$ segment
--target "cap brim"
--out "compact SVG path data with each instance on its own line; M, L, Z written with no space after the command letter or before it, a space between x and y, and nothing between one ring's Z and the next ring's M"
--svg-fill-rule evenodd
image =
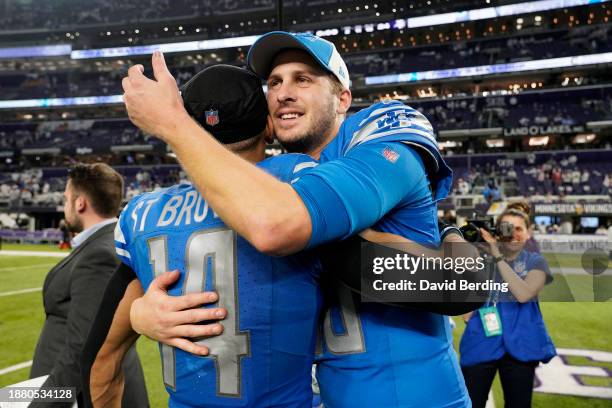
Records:
M329 71L326 67L324 62L319 59L315 54L298 39L290 34L285 32L276 31L268 33L260 37L250 48L247 58L247 63L250 69L262 78L267 79L271 71L273 61L278 53L285 49L300 49L306 52L316 60L324 70Z

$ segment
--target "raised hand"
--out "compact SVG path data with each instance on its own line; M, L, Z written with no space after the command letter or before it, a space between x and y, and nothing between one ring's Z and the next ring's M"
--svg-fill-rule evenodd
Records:
M124 101L130 120L142 130L156 136L165 141L172 135L174 131L185 120L189 120L189 116L186 112L175 80L167 68L163 54L157 50L152 57L152 66L155 80L147 78L144 74L144 67L140 64L129 67L128 76L123 78L122 85L124 92Z
M191 338L203 336L215 336L221 334L223 330L222 324L218 322L226 317L227 311L223 308L201 308L200 305L215 303L218 299L217 293L211 292L194 293L180 296L171 296L167 294L168 287L178 280L180 275L178 271L171 271L160 275L153 280L144 296L134 301L130 311L130 318L133 329L138 333L168 345L176 347L193 354L208 355L209 351L207 347L194 343ZM204 321L214 321L207 324L196 324Z

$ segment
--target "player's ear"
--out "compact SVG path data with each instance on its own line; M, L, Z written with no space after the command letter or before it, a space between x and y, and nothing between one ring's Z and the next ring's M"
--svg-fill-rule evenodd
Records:
M273 125L273 121L271 115L267 115L267 121L264 136L265 140L267 144L271 144L274 142L275 138L274 130Z
M80 195L76 198L75 203L75 210L79 213L81 213L85 211L87 207L88 204L84 196L82 195Z
M338 115L345 115L348 111L351 105L352 99L352 95L350 90L348 89L343 89L339 96L339 102L337 110Z

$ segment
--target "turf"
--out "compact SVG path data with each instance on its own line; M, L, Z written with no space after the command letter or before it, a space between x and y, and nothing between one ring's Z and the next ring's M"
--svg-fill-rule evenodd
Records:
M558 348L571 348L597 350L612 352L612 341L609 336L612 325L609 320L612 313L612 302L541 302L541 309L549 334ZM609 400L546 394L535 392L533 400L533 407L554 408L592 408L609 408L612 404ZM575 364L604 367L612 371L612 363L601 363L589 361L585 358L571 357L569 361ZM498 375L494 382L493 389L496 407L503 407L503 394ZM611 378L584 377L588 385L612 387ZM457 325L454 332L455 346L457 350L465 325L459 316L454 318ZM577 279L589 279L586 277L573 277Z
M2 243L1 250L10 250L33 251L56 252L70 252L66 249L60 250L57 245L53 244L26 244L6 243Z
M581 254L559 253L544 253L543 255L548 262L551 268L558 266L569 268L578 268L582 269L585 265L586 266L590 265L593 259L593 255L589 253ZM612 260L608 260L608 268L612 268ZM597 258L599 261L603 261L600 259L601 255Z
M591 349L612 352L611 328L612 302L603 303L571 302L562 303L542 302L541 307L549 332L557 347ZM34 292L0 297L0 369L26 361L31 360L38 336L44 320L41 292ZM56 258L0 256L0 293L42 286L46 274L60 259ZM167 395L162 384L160 359L157 344L147 339L141 338L138 343L138 349L145 373L151 406L156 407L167 406ZM611 407L611 401L604 400L535 393L533 407L554 408ZM588 276L567 276L566 283L572 292L582 292L593 295L593 278ZM0 387L28 379L29 368L25 368L0 376ZM612 387L609 379L585 377L585 382L590 385ZM494 382L494 394L497 408L503 406L503 397L499 381ZM595 363L576 357L576 363L605 367L612 370L612 364ZM454 332L456 345L463 331L464 323L456 317L457 327ZM36 247L27 245L18 248L30 250L37 248L48 251L50 246ZM8 249L4 244L2 249Z
M18 256L0 256L0 292L6 292L23 289L38 287L42 287L46 273L56 264L62 259L60 258L48 258L38 257L34 258Z

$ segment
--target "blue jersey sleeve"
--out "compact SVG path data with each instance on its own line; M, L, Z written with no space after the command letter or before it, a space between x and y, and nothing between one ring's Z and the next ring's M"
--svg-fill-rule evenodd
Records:
M334 160L347 154L354 148L367 144L377 144L383 142L401 142L410 146L419 153L424 164L433 189L433 197L435 202L448 197L452 184L452 171L445 162L440 152L432 126L425 116L418 111L397 101L377 103L359 112L345 120L341 127L338 135L325 149L322 154L322 158Z
M122 263L128 266L134 271L134 267L132 261L132 257L129 250L130 244L131 231L129 214L128 214L131 207L129 202L122 212L116 225L114 233L115 250L118 257Z
M301 175L308 171L309 169L318 165L318 162L313 159L309 156L304 154L287 153L282 155L270 157L261 162L258 163L257 166L281 181L288 183L294 183L299 179Z
M411 148L400 142L379 142L360 145L350 150L345 156L315 167L300 177L293 186L302 199L310 214L312 225L312 234L308 247L313 247L332 240L343 239L374 224L410 194L418 183L427 177L424 165L419 155Z

